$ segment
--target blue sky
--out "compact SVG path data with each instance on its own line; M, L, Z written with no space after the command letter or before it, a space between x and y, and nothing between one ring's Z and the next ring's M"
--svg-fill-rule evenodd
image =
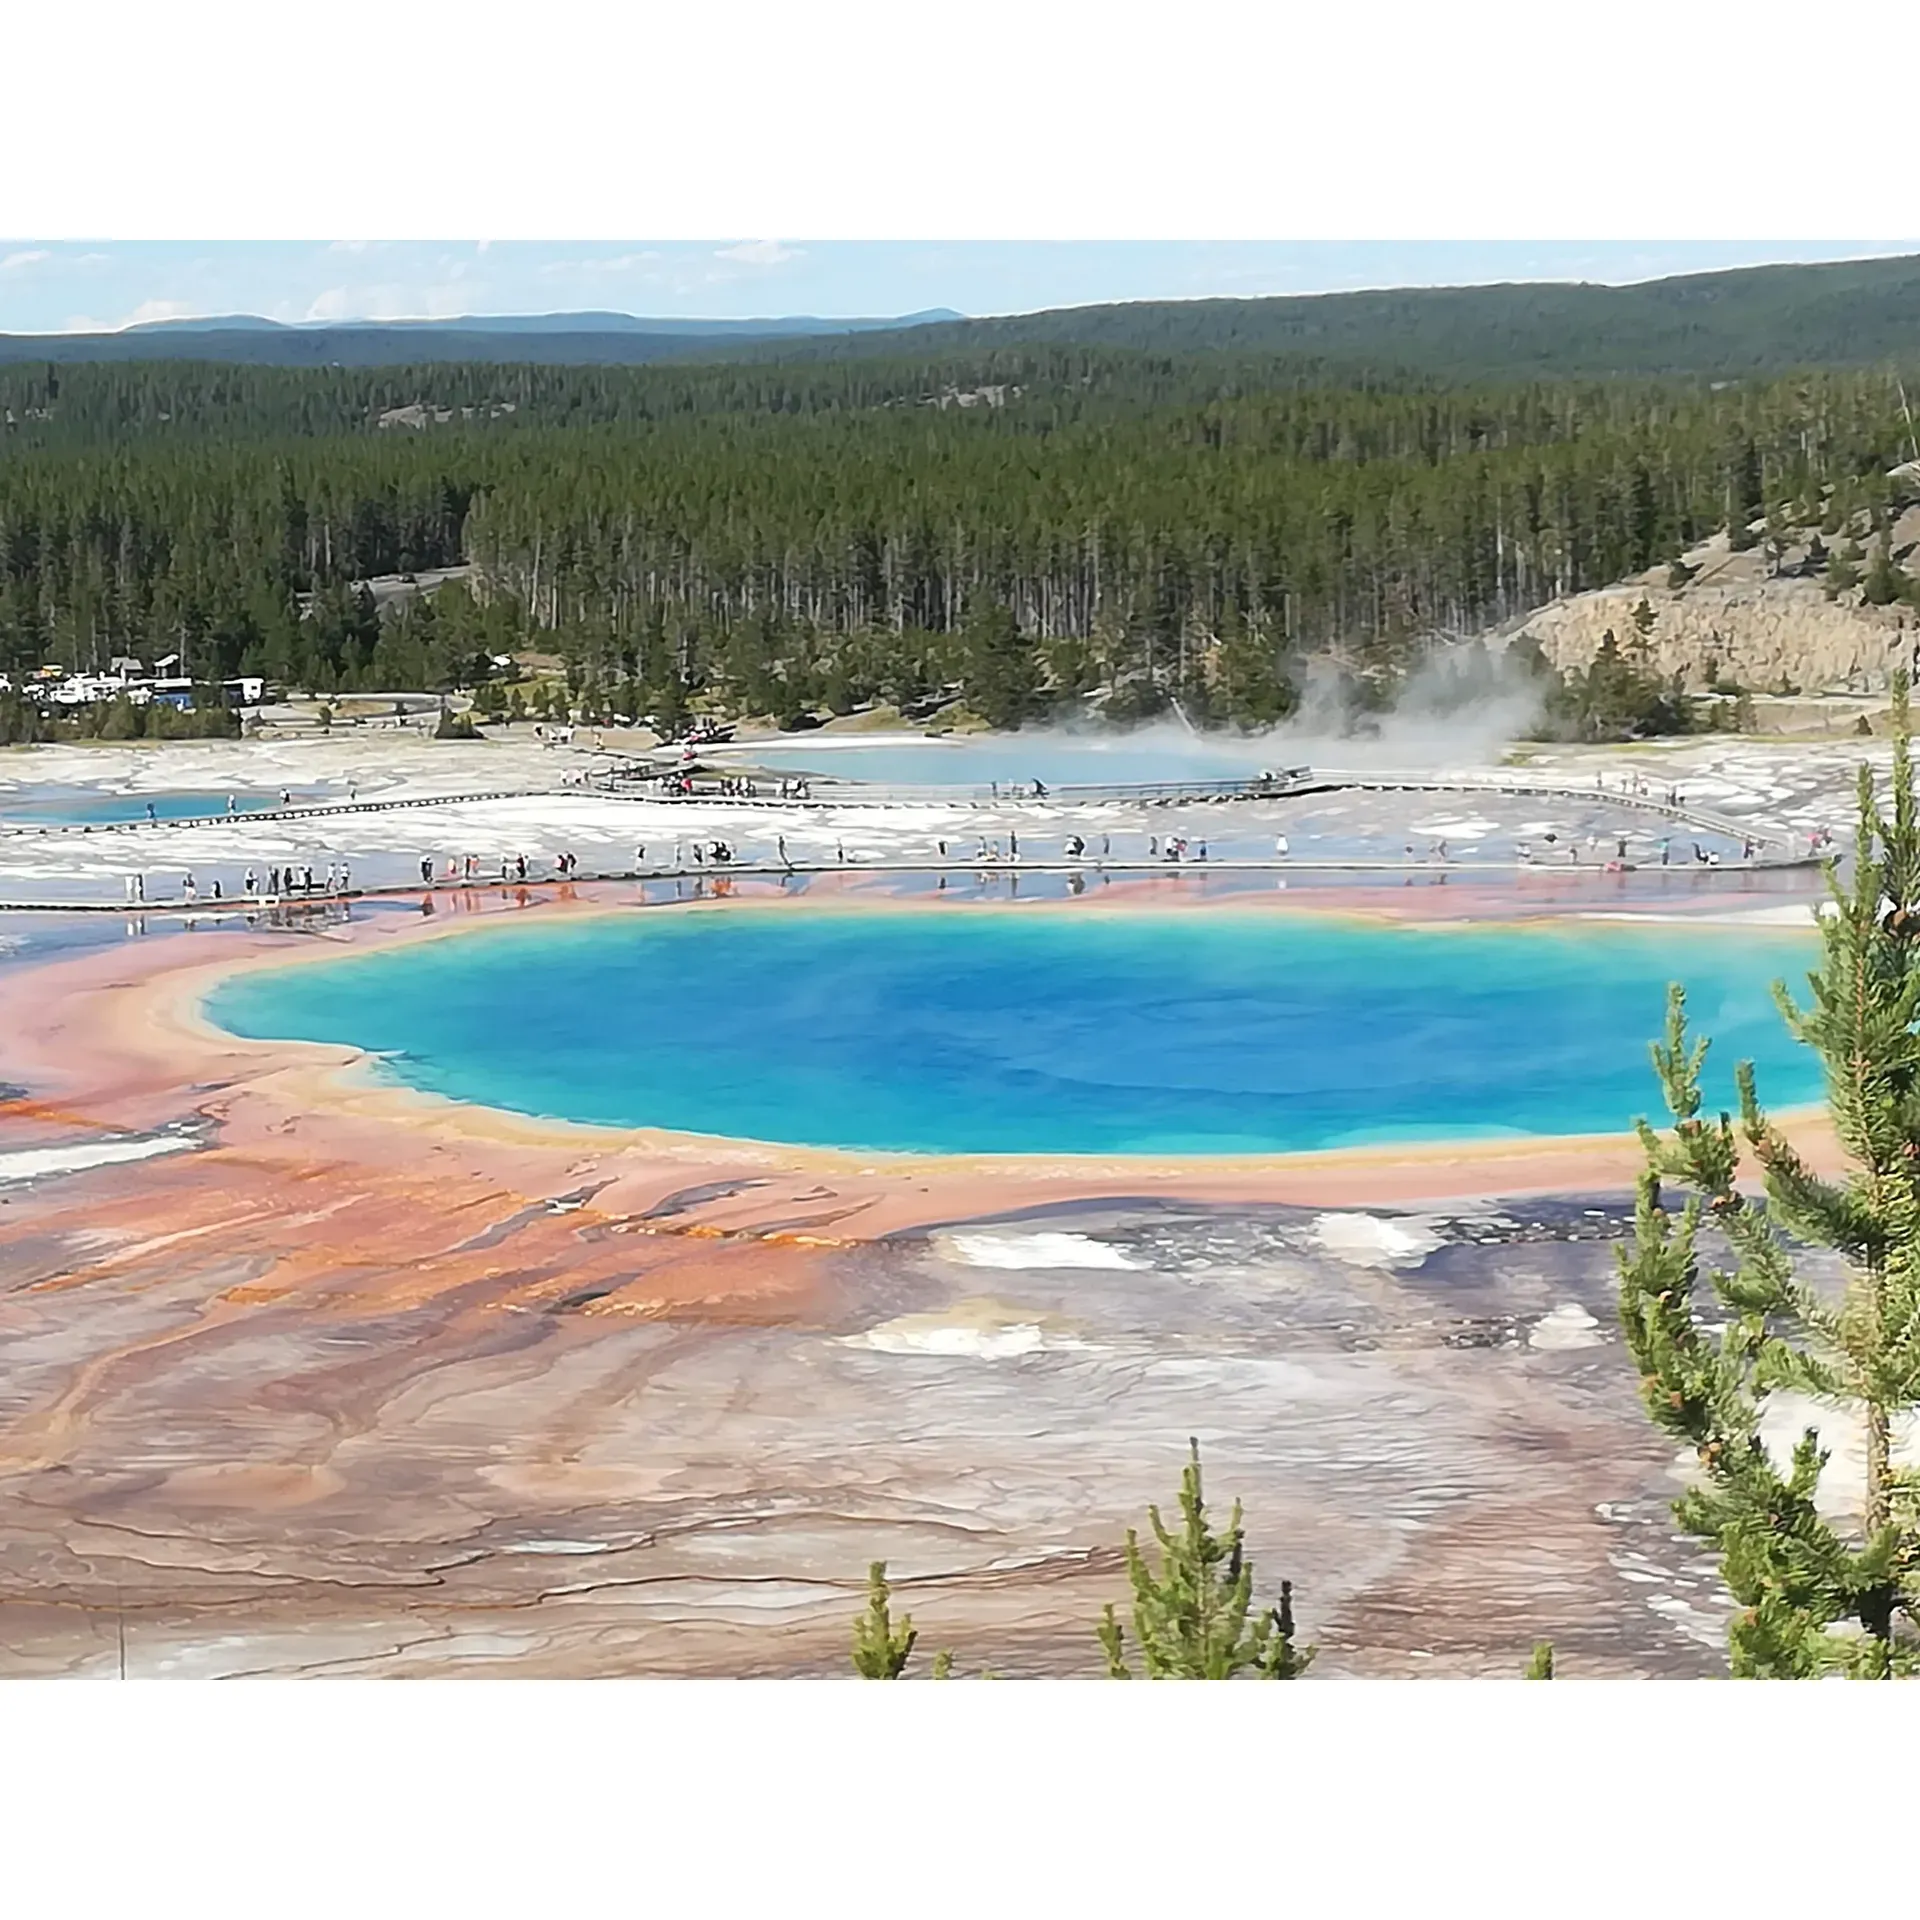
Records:
M593 310L701 318L889 315L942 306L985 315L1114 300L1331 291L1345 288L1541 279L1619 282L1771 261L1827 260L1920 250L1920 242L1526 242L826 242L724 239L698 243L426 242L0 242L0 332L55 332L119 327L136 320L248 312L286 321Z

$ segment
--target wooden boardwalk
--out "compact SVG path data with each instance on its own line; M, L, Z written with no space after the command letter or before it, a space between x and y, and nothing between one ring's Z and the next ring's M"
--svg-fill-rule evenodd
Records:
M700 882L840 875L927 875L990 882L1036 876L1203 878L1211 874L1308 874L1468 880L1487 875L1585 876L1658 871L1719 879L1765 872L1816 869L1823 863L1813 855L1708 867L1690 862L1666 868L1586 861L1553 866L1540 862L1278 858L1183 860L1106 858L990 860L727 862L599 871L504 880L494 876L291 893L225 896L218 900L180 896L146 900L32 899L0 900L0 913L67 913L212 918L327 907L391 899L420 900L439 895L540 893L587 884L648 884L692 880Z

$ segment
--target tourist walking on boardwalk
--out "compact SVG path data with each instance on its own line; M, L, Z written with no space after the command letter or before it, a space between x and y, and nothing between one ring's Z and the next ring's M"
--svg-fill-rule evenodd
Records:
M783 866L790 866L784 835L778 835L777 840L777 855ZM941 842L941 850L943 858L945 853L945 843Z
M128 874L124 880L125 898L130 905L136 898L135 876Z
M152 822L157 819L155 805L150 801L144 804L147 821Z
M1284 858L1290 854L1289 838L1284 834L1276 836L1275 851L1278 856Z
M196 880L191 872L187 872L184 876L183 883L183 893L186 899L190 901L196 900L198 891Z
M243 889L246 895L250 897L258 893L258 880L256 871L249 866L244 875L243 882Z
M350 890L350 871L347 863L342 860L339 871L339 890L343 895Z
M419 868L423 884L432 885L432 861L431 856L421 857Z
M225 810L228 815L234 815L237 810L235 795L230 793L226 796L225 805Z
M222 899L222 884L217 877L210 882L210 899L216 903Z

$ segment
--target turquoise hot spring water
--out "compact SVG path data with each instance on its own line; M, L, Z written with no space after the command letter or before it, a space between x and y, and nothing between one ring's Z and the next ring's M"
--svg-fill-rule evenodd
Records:
M1264 1154L1394 1142L1624 1131L1636 1114L1664 1117L1646 1046L1661 1030L1668 981L1684 982L1696 1031L1709 1036L1708 1098L1729 1101L1735 1060L1754 1058L1764 1099L1777 1108L1820 1098L1816 1062L1785 1033L1769 989L1779 977L1800 993L1817 948L1811 932L1583 922L1423 927L1265 908L1140 912L1060 906L1011 909L958 905L845 910L802 906L638 910L553 924L511 923L384 951L237 975L210 995L209 1017L241 1036L346 1043L381 1057L379 1071L412 1088L534 1116L819 1146L938 1153L1202 1155Z

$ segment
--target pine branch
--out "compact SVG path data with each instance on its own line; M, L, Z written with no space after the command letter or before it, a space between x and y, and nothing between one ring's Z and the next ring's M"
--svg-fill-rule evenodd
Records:
M1828 868L1829 912L1821 918L1822 957L1803 1008L1781 986L1775 992L1789 1029L1823 1061L1835 1130L1854 1167L1842 1181L1817 1176L1762 1108L1749 1062L1737 1068L1741 1123L1702 1120L1700 1078L1708 1043L1689 1041L1682 990L1672 989L1665 1035L1651 1053L1673 1123L1668 1135L1637 1122L1646 1157L1630 1248L1619 1253L1621 1321L1650 1417L1694 1452L1701 1478L1674 1505L1680 1523L1719 1551L1723 1578L1740 1608L1728 1635L1732 1672L1746 1677L1889 1676L1920 1664L1920 1482L1890 1464L1891 1419L1920 1405L1920 810L1913 791L1905 684L1896 685L1892 812L1880 814L1870 773L1862 769L1853 883ZM1781 1472L1761 1439L1761 1415L1770 1394L1791 1389L1862 1420L1868 1441L1868 1499L1851 1527L1836 1527L1816 1503L1828 1451L1809 1427ZM1851 1276L1837 1305L1800 1280L1794 1270L1793 1239L1840 1252ZM1736 1258L1732 1272L1711 1271L1706 1284L1727 1318L1714 1339L1700 1318L1698 1238L1709 1220ZM1764 1202L1739 1190L1742 1141L1764 1179ZM1662 1206L1663 1178L1689 1192L1677 1219Z

